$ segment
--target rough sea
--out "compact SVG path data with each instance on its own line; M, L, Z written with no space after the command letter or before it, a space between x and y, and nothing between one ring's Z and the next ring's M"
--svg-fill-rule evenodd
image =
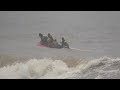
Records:
M0 11L0 79L120 79L120 11ZM39 33L46 35L49 33L59 42L61 41L61 37L64 37L67 42L72 49L65 49L45 48L36 45L40 40Z

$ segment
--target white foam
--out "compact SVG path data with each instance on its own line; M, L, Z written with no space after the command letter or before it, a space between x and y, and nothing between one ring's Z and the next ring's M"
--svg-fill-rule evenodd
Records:
M27 63L17 63L14 65L10 66L6 66L0 69L0 78L20 78L18 79L23 78L39 78L44 77L42 78L46 77L46 78L50 76L53 77L51 76L56 76L61 75L61 74L66 72L68 69L67 65L61 61L59 60L44 59L40 60L34 59L29 60Z
M42 79L50 78L48 79L62 78L60 79L69 78L75 78L73 79L82 78L92 78L96 79L109 78L120 78L120 77L118 77L120 73L119 62L120 64L120 58L114 59L112 59L108 57L101 57L101 58L88 61L84 61L77 65L78 66L71 67L71 68L67 66L67 62L65 63L64 61L60 60L53 60L49 58L39 59L32 59L25 63L17 63L13 65L9 66L5 66L1 68L0 69L0 78L2 79L6 79L10 78L15 79L39 79L44 78Z
M71 48L69 49L75 50L84 51L91 52L91 50L83 50L76 48L69 47Z

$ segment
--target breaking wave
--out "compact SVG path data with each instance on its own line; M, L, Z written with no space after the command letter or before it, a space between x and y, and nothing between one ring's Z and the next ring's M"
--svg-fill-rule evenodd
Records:
M0 79L116 79L120 78L120 58L113 59L105 56L98 59L90 60L85 60L70 58L60 60L60 59L45 58L41 59L35 59L35 58L28 60L24 58L25 59L21 61L20 58L15 58L8 56L0 56ZM7 63L4 62L7 61Z

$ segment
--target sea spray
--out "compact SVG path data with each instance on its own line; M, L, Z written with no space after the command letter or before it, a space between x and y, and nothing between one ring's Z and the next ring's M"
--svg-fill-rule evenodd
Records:
M8 78L17 79L105 79L103 78L110 79L120 78L120 58L115 58L117 59L110 58L105 56L97 59L89 60L84 60L78 59L78 64L71 65L71 67L70 68L71 61L77 63L77 60L73 59L67 61L65 60L47 58L39 59L34 59L36 58L31 59L26 62L21 62L15 63L12 65L8 65L0 68L0 78L3 79L10 79Z

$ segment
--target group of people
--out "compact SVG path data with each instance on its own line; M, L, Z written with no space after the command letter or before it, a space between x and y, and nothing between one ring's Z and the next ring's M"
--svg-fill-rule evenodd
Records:
M59 44L55 38L54 40L52 36L49 32L47 35L48 36L43 36L43 34L39 33L39 36L41 39L40 43L43 45L47 46L51 48L69 48L69 44L65 41L64 37L62 37L62 42L59 42L62 44Z

